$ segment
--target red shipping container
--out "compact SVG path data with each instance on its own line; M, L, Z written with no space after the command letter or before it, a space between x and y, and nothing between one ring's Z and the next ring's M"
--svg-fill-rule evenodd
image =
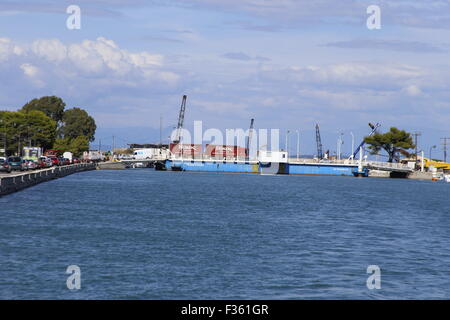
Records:
M171 143L170 146L170 152L175 155L179 156L183 155L184 156L197 156L201 154L202 152L202 145L200 144L175 144Z
M236 152L235 152L237 156L237 157L242 158L244 158L246 155L246 148L242 147L234 147L236 148Z
M224 145L206 145L206 152L205 152L207 156L222 158L228 158L245 157L245 148L240 147L236 146Z

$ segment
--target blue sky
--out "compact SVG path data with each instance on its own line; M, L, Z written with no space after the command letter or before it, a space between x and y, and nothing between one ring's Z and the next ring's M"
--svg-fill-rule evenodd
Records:
M420 146L428 153L429 147L439 143L439 137L450 136L449 50L450 43L450 0L411 1L407 0L385 1L229 0L79 1L41 0L37 1L0 1L0 70L1 74L0 107L15 110L32 98L47 95L57 95L63 98L69 107L84 107L95 117L98 125L97 137L105 145L111 144L111 136L115 134L118 145L133 142L155 142L159 140L159 117L163 116L165 137L176 123L182 94L188 94L186 126L191 127L194 120L203 120L205 128L246 128L253 117L257 128L301 129L301 150L311 155L315 148L314 123L320 123L325 147L335 151L338 132L344 132L344 151L350 152L350 131L360 140L368 131L367 122L381 122L383 131L393 126L412 131L421 131ZM81 30L67 30L66 25L66 9L71 3L81 7ZM381 7L381 30L368 30L366 7L373 4ZM292 151L297 144L292 136Z

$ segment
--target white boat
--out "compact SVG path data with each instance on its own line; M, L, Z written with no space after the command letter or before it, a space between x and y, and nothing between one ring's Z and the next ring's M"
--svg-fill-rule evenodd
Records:
M450 174L446 174L445 176L444 174L444 181L450 183Z

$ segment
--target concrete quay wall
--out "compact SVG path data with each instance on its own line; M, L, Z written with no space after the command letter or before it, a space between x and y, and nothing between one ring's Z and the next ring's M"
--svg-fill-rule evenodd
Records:
M16 192L34 185L50 180L55 179L69 175L74 173L97 169L96 168L96 165L92 163L84 163L82 164L76 164L58 167L53 167L36 171L28 172L21 173L17 174L12 173L8 175L2 175L0 178L0 196Z

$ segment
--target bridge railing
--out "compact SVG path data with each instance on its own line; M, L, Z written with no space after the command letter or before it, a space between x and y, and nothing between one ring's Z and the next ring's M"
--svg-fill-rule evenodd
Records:
M374 167L387 168L405 170L413 170L409 166L401 163L380 162L378 161L368 161L364 164L366 165Z

